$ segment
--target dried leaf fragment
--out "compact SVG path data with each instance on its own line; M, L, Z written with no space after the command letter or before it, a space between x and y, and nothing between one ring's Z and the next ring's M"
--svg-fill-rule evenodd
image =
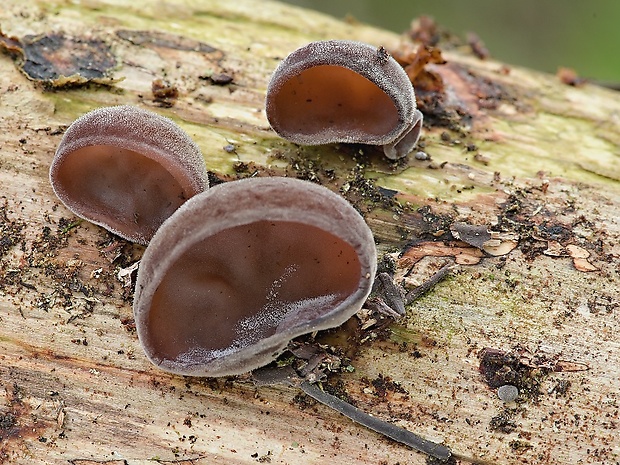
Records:
M590 252L583 248L572 244L570 244L565 247L556 241L548 241L547 249L543 252L545 255L553 257L571 257L573 260L574 267L579 271L585 272L598 271L598 268L591 264L588 260L590 256Z
M518 244L518 235L511 233L506 233L490 231L487 226L475 225L470 225L466 223L453 223L450 228L452 233L455 238L484 251L490 255L495 256L505 255L512 251Z
M598 271L598 269L587 260L591 254L588 251L576 245L571 244L565 247L573 260L574 267L579 271L587 272L594 271Z
M392 56L403 66L406 72L416 89L423 88L426 90L443 90L443 84L440 77L435 73L426 69L427 65L432 64L445 64L446 62L441 53L441 50L427 45L419 45L415 51L409 48L401 49L392 52Z
M495 256L499 256L506 255L517 247L519 239L518 235L514 233L507 233L490 231L491 238L483 244L483 250L490 255Z
M591 368L586 364L581 362L570 361L566 360L558 360L554 367L553 366L553 371L558 372L573 372L586 371Z
M482 251L476 248L461 242L453 242L449 243L441 242L423 242L413 246L404 253L399 260L398 267L404 267L411 266L426 256L445 257L454 257L457 264L472 265L479 263L483 255Z
M585 78L579 77L577 73L574 69L565 67L559 67L557 71L556 75L562 83L567 85L576 87L583 86L587 81Z
M455 238L475 247L481 250L485 243L491 239L491 235L488 230L488 226L472 225L466 223L458 222L452 224L450 227L452 234Z
M557 257L567 256L567 253L563 246L557 241L548 241L547 248L543 253L548 256Z

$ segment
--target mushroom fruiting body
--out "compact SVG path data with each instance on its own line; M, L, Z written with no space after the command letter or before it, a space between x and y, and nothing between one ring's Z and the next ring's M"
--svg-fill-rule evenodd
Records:
M59 145L50 168L50 181L57 196L75 214L132 241L146 244L159 227L185 200L208 188L207 170L200 149L182 129L169 119L148 111L131 106L115 106L96 109L80 117L69 126Z
M190 199L165 222L154 236L141 261L136 286L134 313L138 336L148 358L162 369L182 375L215 376L240 374L270 363L284 350L291 339L303 334L340 325L361 308L372 287L376 266L376 252L372 234L362 217L345 200L323 187L304 181L285 178L253 178L221 184Z
M383 146L385 155L392 160L406 156L415 146L419 137L423 118L416 105L413 87L405 71L384 49L353 41L330 40L313 42L293 52L282 61L273 74L267 90L266 103L266 112L269 122L277 134L293 142L305 145L317 145L337 142L370 144Z

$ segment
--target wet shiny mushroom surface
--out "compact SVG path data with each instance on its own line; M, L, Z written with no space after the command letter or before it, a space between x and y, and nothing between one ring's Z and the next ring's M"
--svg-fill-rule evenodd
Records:
M400 65L382 48L377 48L360 42L337 40L313 42L293 52L283 60L275 70L269 83L266 99L266 115L273 129L281 136L295 143L306 145L318 145L336 142L359 143L383 146L386 157L396 159L407 155L417 143L422 125L422 115L416 107L414 90L409 78Z
M285 178L254 178L219 185L191 199L166 221L154 237L141 262L136 287L134 311L139 338L149 359L163 369L180 374L202 376L219 376L243 373L269 363L283 351L290 340L299 335L340 325L361 308L372 286L376 265L376 252L371 232L360 215L343 199L325 188L303 181Z
M190 197L208 188L208 179L205 163L199 148L183 130L171 120L149 111L127 105L100 108L85 114L69 126L59 145L50 168L50 181L57 196L72 212L125 238L145 245L164 221Z

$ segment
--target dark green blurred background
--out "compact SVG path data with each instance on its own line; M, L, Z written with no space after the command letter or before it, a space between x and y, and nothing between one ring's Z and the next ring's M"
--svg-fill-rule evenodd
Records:
M463 38L467 32L475 32L485 43L492 57L504 62L553 73L561 66L575 69L580 76L614 84L620 83L620 0L521 0L517 1L499 0L284 0L285 2L325 12L342 19L348 14L360 21L400 33L409 28L411 19L423 14L432 16L440 26Z

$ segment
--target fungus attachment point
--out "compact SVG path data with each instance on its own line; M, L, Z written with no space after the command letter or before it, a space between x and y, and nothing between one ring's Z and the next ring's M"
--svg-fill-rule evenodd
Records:
M97 109L82 116L69 126L60 143L50 168L50 181L57 196L72 212L125 238L145 245L160 226L184 201L209 187L205 163L199 148L183 130L170 120L151 112L130 106L116 106Z
M410 153L417 143L422 125L422 114L416 107L413 87L405 71L383 48L377 49L364 43L338 40L313 42L293 52L281 62L275 71L268 86L266 100L266 115L273 129L281 136L295 143L306 145L317 145L337 142L370 144L383 146L385 155L391 159L401 158Z
M252 178L219 185L189 200L163 224L153 238L142 259L137 279L134 312L138 336L149 359L163 369L178 374L200 376L219 376L241 374L270 363L284 350L291 339L303 334L340 325L361 308L371 289L376 267L376 252L372 234L362 218L345 200L325 188L303 181L285 178Z

